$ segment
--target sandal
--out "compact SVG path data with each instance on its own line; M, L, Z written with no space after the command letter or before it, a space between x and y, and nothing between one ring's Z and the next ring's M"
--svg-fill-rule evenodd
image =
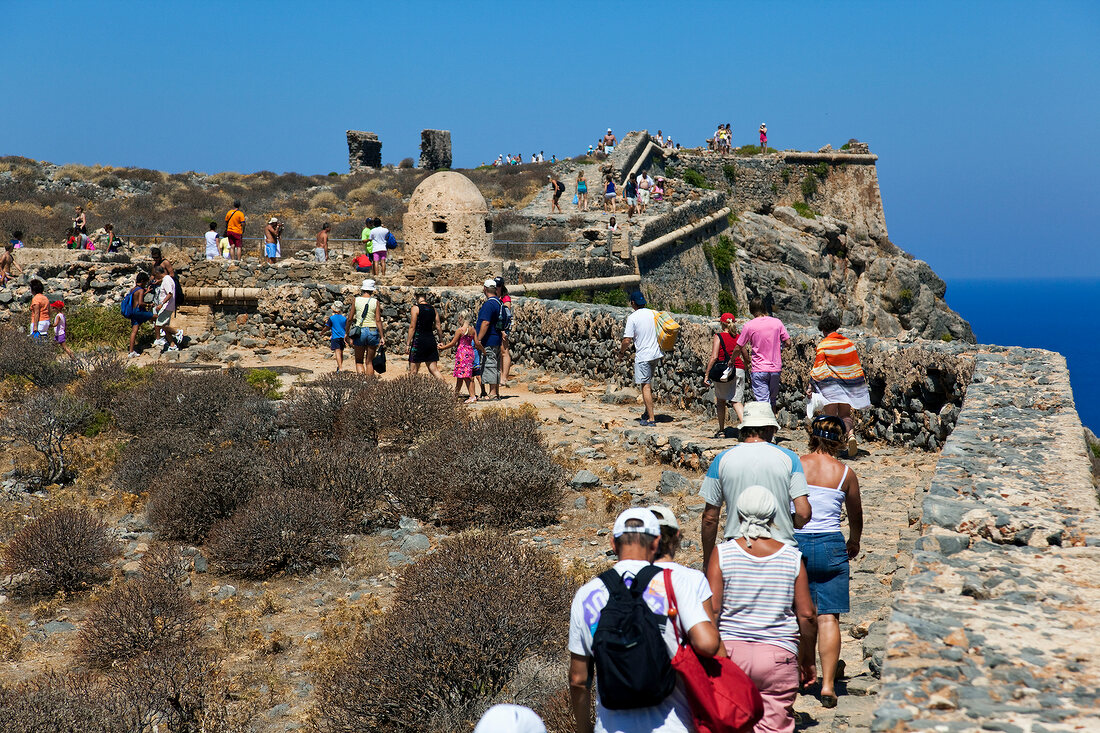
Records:
M465 400L463 404L473 404L477 402L478 398L472 396Z
M820 700L823 707L829 709L837 707L838 701L836 694L821 694Z

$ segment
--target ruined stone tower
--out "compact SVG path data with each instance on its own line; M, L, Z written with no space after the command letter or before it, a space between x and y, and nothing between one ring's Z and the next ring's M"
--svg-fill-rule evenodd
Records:
M439 172L423 180L413 192L403 221L406 255L406 262L417 263L441 260L478 260L488 258L493 241L492 224L485 199L475 184L463 175L455 172Z
M376 133L352 130L346 132L349 152L349 172L354 173L365 168L381 168L381 149L382 145Z

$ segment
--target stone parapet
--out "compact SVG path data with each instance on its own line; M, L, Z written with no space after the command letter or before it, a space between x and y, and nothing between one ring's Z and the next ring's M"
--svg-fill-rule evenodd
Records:
M1047 351L996 347L975 357L975 370L957 425L945 446L919 517L924 534L917 542L907 580L895 596L882 668L882 690L872 729L884 732L928 730L1068 731L1100 729L1100 635L1096 635L1096 609L1100 607L1100 511L1064 358Z

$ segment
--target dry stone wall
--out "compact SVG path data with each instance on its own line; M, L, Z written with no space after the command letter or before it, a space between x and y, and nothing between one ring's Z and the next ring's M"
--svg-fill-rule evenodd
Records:
M887 733L911 731L1045 731L1100 730L1100 635L1096 634L1095 610L1100 607L1100 509L1063 356L1040 350L995 347L975 357L974 374L957 424L946 444L918 518L924 534L916 543L908 578L895 597L883 659L878 659L883 682L872 730Z

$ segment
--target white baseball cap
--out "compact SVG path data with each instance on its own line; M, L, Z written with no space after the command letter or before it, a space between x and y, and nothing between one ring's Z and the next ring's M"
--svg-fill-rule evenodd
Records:
M780 427L772 410L770 403L755 401L745 403L743 411L744 416L741 425L744 427Z
M653 513L656 517L660 526L667 526L677 530L681 529L674 513L670 508L660 505L649 506L649 511Z
M612 530L613 536L617 538L627 533L637 533L649 535L656 537L660 537L660 526L656 516L651 510L640 507L636 507L625 510L617 517ZM642 522L642 526L631 527L626 525L628 520L638 520Z
M545 725L539 716L528 707L512 704L497 704L488 709L481 718L475 728L473 733L546 733Z
M492 289L496 290L497 284L495 280L491 278L485 280L483 284L485 288Z
M361 291L375 291L375 280L371 279L367 279L362 282Z
M278 222L278 218L276 217L272 217L269 221L269 223L276 223Z

